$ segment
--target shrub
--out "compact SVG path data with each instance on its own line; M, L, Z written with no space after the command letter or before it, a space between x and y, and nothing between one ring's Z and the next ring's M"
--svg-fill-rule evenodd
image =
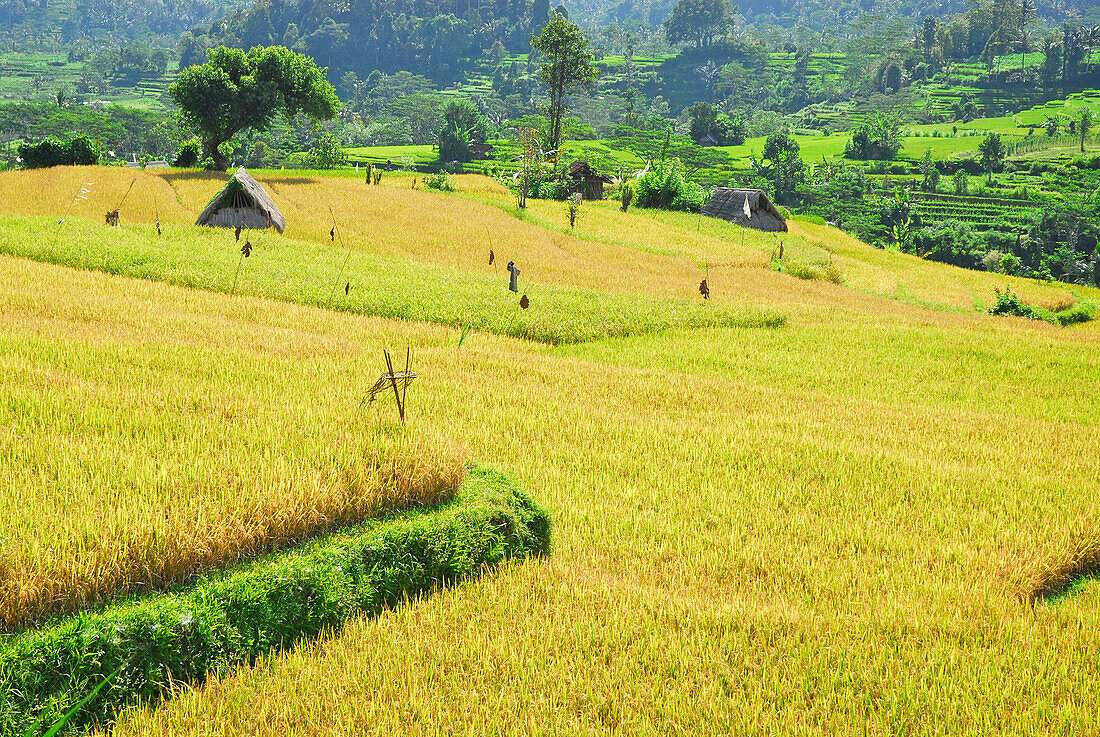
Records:
M173 166L183 168L192 168L199 164L201 152L201 144L195 136L181 143L172 162Z
M35 144L24 143L19 146L19 156L25 169L30 169L69 165L95 165L99 163L101 151L100 142L91 140L88 136L82 135L64 143L53 138L47 138Z
M445 192L451 192L455 191L455 187L450 175L446 172L441 171L435 174L428 174L424 176L423 181L425 188L427 189Z
M627 211L634 196L634 185L627 183L623 185L623 186L620 196L620 208L622 212L627 212Z
M1044 319L1036 310L1022 301L1010 288L1006 287L1003 291L995 288L996 302L986 313L993 315L1009 315L1038 320Z
M343 149L339 138L330 132L322 132L317 138L308 154L307 159L309 164L319 169L333 169L347 164L347 156Z
M1070 307L1054 313L1054 317L1058 324L1063 326L1090 321L1094 319L1096 312L1096 305L1090 302L1079 302Z
M674 158L658 164L638 180L635 189L638 206L674 210L699 211L706 202L707 193L700 185L687 179L685 168L680 159Z

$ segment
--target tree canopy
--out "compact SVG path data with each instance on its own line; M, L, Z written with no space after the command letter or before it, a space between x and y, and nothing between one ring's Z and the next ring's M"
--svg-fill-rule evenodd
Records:
M550 123L545 142L547 150L555 150L560 146L565 118L568 111L567 95L588 87L594 82L599 70L593 65L593 56L588 50L588 40L578 26L555 11L538 36L532 38L531 46L545 57L539 73L540 80L547 90L546 114Z
M692 42L698 47L710 45L714 39L724 37L731 27L737 10L729 0L679 0L669 17L665 20L664 25L668 41L673 44Z
M478 143L484 143L488 136L488 122L473 102L465 98L449 101L444 105L442 113L443 122L438 137L440 160L445 162L456 161L463 162L470 161L473 157L471 146Z
M206 155L217 169L224 170L229 162L219 147L245 129L266 130L281 112L290 118L301 113L316 121L335 117L339 104L334 87L326 79L327 69L317 67L313 60L280 46L253 48L247 52L222 46L208 51L208 63L185 68L168 90L180 108L183 121L198 133Z

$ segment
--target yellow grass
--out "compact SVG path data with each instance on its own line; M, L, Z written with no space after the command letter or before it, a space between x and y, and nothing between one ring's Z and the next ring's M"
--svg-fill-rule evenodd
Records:
M4 257L0 261L0 427L0 517L0 620L7 628L49 612L81 608L115 594L182 580L204 567L218 565L392 508L439 501L454 489L462 474L461 457L429 436L380 433L358 402L378 373L383 336L364 323L360 332L334 334L326 314L257 300L223 298L82 272L68 271Z
M468 269L485 245L477 228L491 227L499 258L516 249L545 282L687 297L708 260L716 299L782 308L792 316L783 328L675 331L554 348L483 333L457 349L457 331L287 306L295 321L313 326L315 386L342 399L351 390L339 369L359 359L361 343L413 344L420 373L410 431L453 439L480 461L515 473L554 516L554 556L413 602L329 638L187 692L157 710L124 714L118 735L451 734L1091 734L1100 708L1100 585L1058 603L1033 596L1069 573L1100 565L1097 444L1100 439L1100 340L1094 324L1066 328L974 311L1006 282L1027 299L1097 299L1097 292L961 270L871 249L829 228L794 223L783 244L808 261L833 258L848 286L796 279L766 268L778 236L753 233L686 215L616 212L611 205L587 206L576 236L566 235L560 205L538 202L524 223L508 212L508 197L482 179L463 179L455 196L402 190L410 181L395 178L363 195L356 180L326 179L272 187L301 239L324 241L329 226L307 206L329 201L360 229L354 247ZM45 316L62 297L79 306L117 290L231 310L264 303L83 275L56 267L28 266L48 296L36 304ZM174 184L188 213L200 205L198 179ZM101 316L80 330L114 330ZM263 332L253 350L281 343ZM372 211L367 196L388 204Z

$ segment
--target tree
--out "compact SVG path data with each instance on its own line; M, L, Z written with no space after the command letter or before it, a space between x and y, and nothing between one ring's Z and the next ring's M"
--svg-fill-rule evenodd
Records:
M730 0L679 0L672 12L664 22L665 33L669 43L677 44L693 41L698 49L711 44L715 38L721 38L727 34L732 25L736 11Z
M1077 121L1078 133L1080 140L1080 149L1081 153L1085 153L1085 140L1091 128L1094 117L1092 111L1089 107L1083 107Z
M184 123L196 131L202 142L204 154L217 170L226 170L228 162L219 147L247 128L263 132L274 123L279 112L291 117L301 113L316 121L334 118L339 105L335 90L326 78L327 69L317 67L313 60L282 47L255 47L247 52L222 46L208 52L209 62L183 69L168 91L179 106Z
M920 170L923 178L922 185L922 190L928 192L934 192L939 179L939 172L935 162L931 148L927 148L920 163Z
M557 150L561 144L563 128L568 110L567 95L589 87L595 80L599 71L593 64L593 56L587 49L589 42L577 25L555 11L538 36L532 38L531 45L547 59L542 63L539 75L540 80L546 88L548 100L545 106L549 124L547 133L546 148L551 151Z
M903 145L898 119L879 112L870 122L860 125L854 132L845 149L845 157L853 159L870 160L894 160Z
M471 145L484 142L488 135L488 128L486 119L479 111L476 105L466 98L446 102L442 111L443 123L439 132L439 159L444 162L454 161L467 162L473 158L473 153L470 149Z
M706 102L696 102L686 110L690 119L689 135L697 144L716 132L718 112L714 105Z
M993 171L998 170L1002 167L1006 154L1002 139L1000 133L990 133L985 136L978 149L979 157L983 167L988 175L988 180L992 182L992 175Z
M805 167L799 155L800 145L786 134L779 133L769 136L766 140L762 158L767 163L759 162L754 157L750 159L758 174L768 180L774 189L775 199L779 204L792 204L797 190L806 180Z

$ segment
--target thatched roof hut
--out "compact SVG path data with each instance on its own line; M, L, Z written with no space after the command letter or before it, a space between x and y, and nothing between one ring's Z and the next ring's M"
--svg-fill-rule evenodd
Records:
M585 200L601 200L604 196L603 191L604 185L613 182L611 178L598 172L585 161L579 160L573 162L568 168L563 178L569 185L571 194L581 194Z
M784 232L788 230L785 218L762 190L756 189L737 189L718 186L702 210L702 214L726 220L743 226L771 232Z
M196 224L232 228L261 229L273 227L281 234L285 229L285 219L268 194L258 182L242 167L238 169L226 184L210 202L199 217Z

